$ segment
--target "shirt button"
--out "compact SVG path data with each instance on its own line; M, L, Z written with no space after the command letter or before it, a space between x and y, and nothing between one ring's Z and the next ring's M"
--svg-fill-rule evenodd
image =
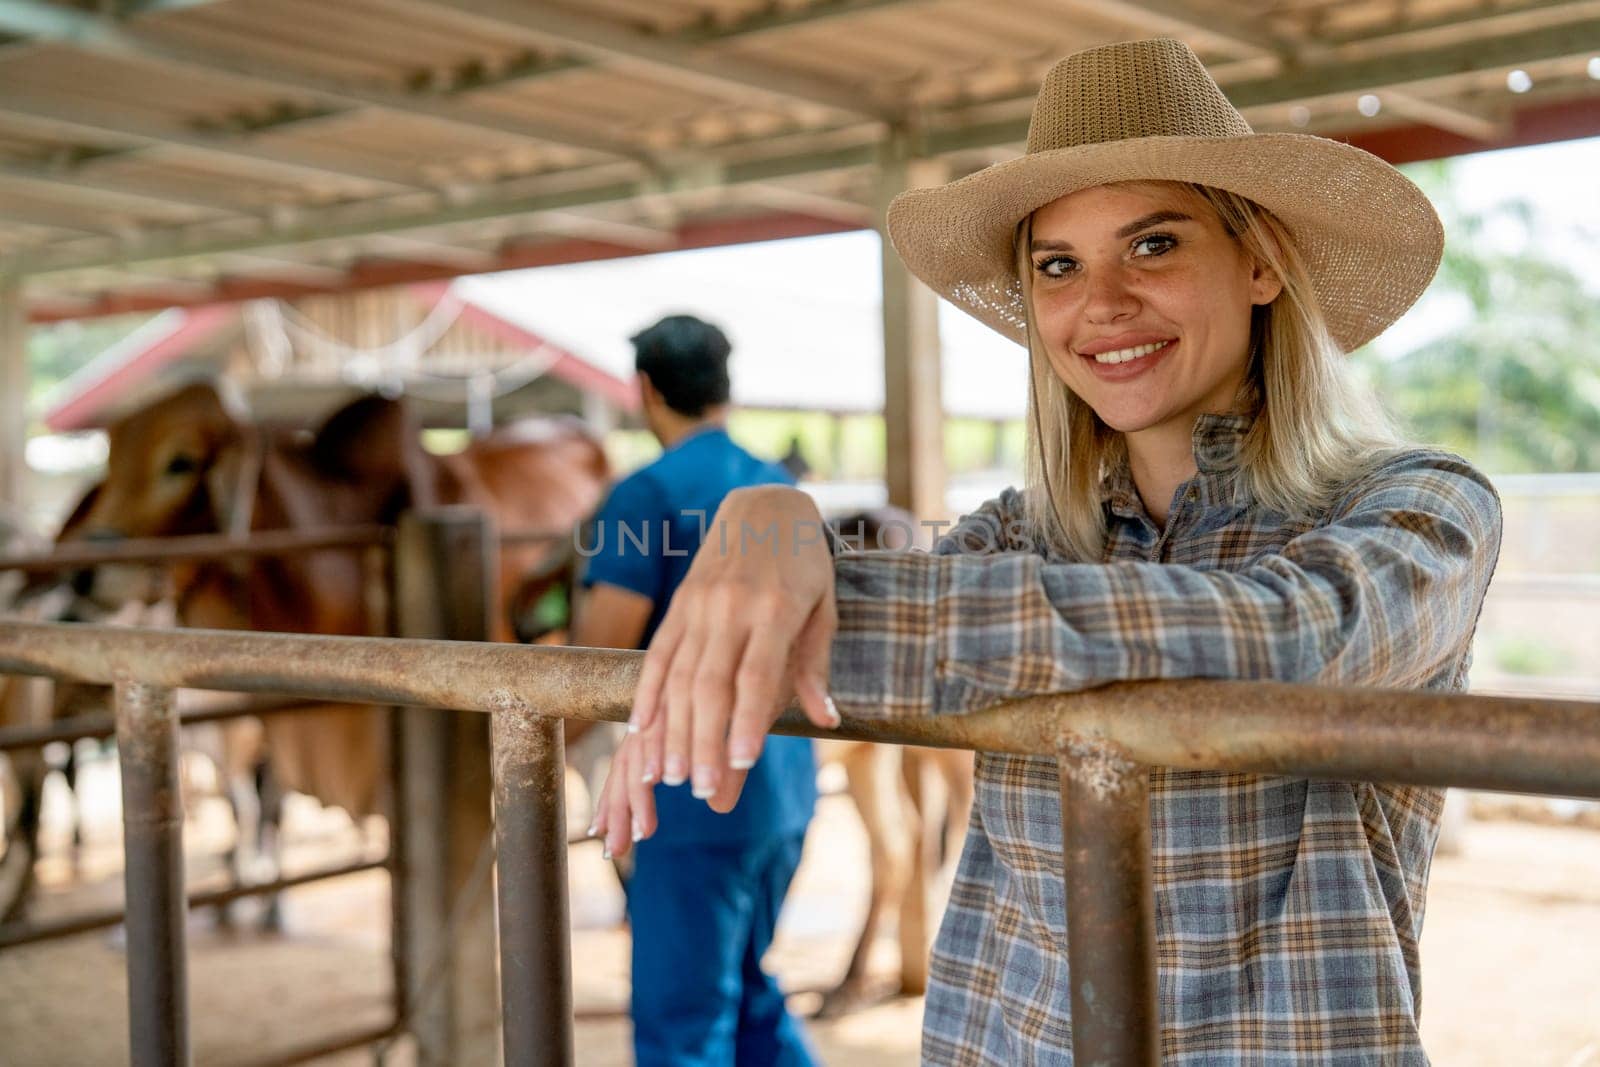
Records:
M1189 502L1194 502L1198 500L1198 491L1196 488L1190 487L1185 494L1185 500Z

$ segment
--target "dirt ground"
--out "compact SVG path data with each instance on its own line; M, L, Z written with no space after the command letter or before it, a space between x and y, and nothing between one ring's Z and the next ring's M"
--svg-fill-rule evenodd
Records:
M1436 1064L1600 1067L1600 829L1500 819L1468 823L1462 852L1435 861L1424 940L1424 1037ZM329 1036L384 1022L389 1010L386 876L371 872L296 890L285 898L288 934L224 933L205 914L191 917L190 973L195 1061L199 1066L245 1064ZM0 1067L126 1063L125 964L120 937L104 931L56 943L0 952ZM864 903L865 843L847 799L824 797L769 965L783 977L797 1012L810 1013L844 966ZM571 853L578 1061L587 1067L630 1064L627 1019L627 934L616 925L622 901L609 867L590 844ZM841 1067L895 1067L917 1063L920 999L892 1000L844 1019L809 1024L823 1061ZM118 899L117 824L95 819L83 866L75 880L57 850L42 872L48 885L34 914L58 915ZM358 834L342 816L304 803L292 810L293 864L328 864L379 844ZM196 807L192 830L191 882L217 876L209 851L228 833L219 801ZM91 768L90 797L116 788L113 768ZM374 1063L370 1049L318 1061L348 1067ZM403 1067L414 1060L403 1040L382 1061ZM878 964L893 969L893 941L884 940Z

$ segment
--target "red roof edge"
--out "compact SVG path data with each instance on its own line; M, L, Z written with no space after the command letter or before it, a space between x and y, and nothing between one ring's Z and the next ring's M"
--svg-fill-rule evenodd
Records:
M183 311L183 319L176 327L105 371L99 379L70 395L44 414L43 423L53 433L91 428L102 411L127 390L179 358L233 320L238 310L230 305L212 305Z
M473 302L463 298L462 318L473 326L499 338L530 349L554 348L559 354L547 372L582 391L596 393L621 410L632 412L639 406L639 394L631 382L620 379L569 351Z

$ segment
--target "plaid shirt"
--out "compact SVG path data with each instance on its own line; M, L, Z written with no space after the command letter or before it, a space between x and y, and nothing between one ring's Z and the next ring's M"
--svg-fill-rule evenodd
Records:
M1235 473L1249 417L1206 415L1194 430L1198 475L1178 489L1164 532L1150 522L1125 468L1104 485L1109 531L1105 565L1054 561L1025 535L1020 494L1010 490L953 529L933 553L844 554L835 561L840 626L833 653L832 695L848 713L883 717L960 714L1026 695L1078 690L1115 680L1203 677L1448 690L1464 688L1473 632L1499 546L1499 499L1486 479L1458 457L1419 448L1399 452L1346 488L1338 504L1315 522L1290 520L1244 500ZM1166 1064L1426 1064L1417 1026L1421 995L1418 951L1427 876L1442 804L1438 789L1159 769L1152 771L1151 810L1163 1055ZM1008 1066L1070 1063L1070 1004L1057 771L1053 759L979 753L977 803L935 950L922 1039L925 1063Z

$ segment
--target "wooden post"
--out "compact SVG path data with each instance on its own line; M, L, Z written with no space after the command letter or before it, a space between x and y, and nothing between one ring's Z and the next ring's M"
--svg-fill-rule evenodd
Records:
M402 851L404 910L407 932L407 1003L421 1067L499 1064L498 990L492 885L489 875L492 844L490 741L488 716L408 707L402 710L398 744L404 779L398 792L395 839ZM469 508L452 507L407 514L400 521L396 547L396 610L400 636L482 641L488 638L498 563L497 535L488 516Z
M25 506L27 468L25 458L27 430L29 375L26 353L27 330L21 278L0 274L0 505L22 512Z
M902 130L893 132L884 147L874 208L882 244L882 307L885 366L886 478L889 504L907 509L921 520L946 518L941 381L941 356L935 294L914 277L891 248L883 222L890 199L903 190L941 183L946 173L942 162L914 158L909 136Z

